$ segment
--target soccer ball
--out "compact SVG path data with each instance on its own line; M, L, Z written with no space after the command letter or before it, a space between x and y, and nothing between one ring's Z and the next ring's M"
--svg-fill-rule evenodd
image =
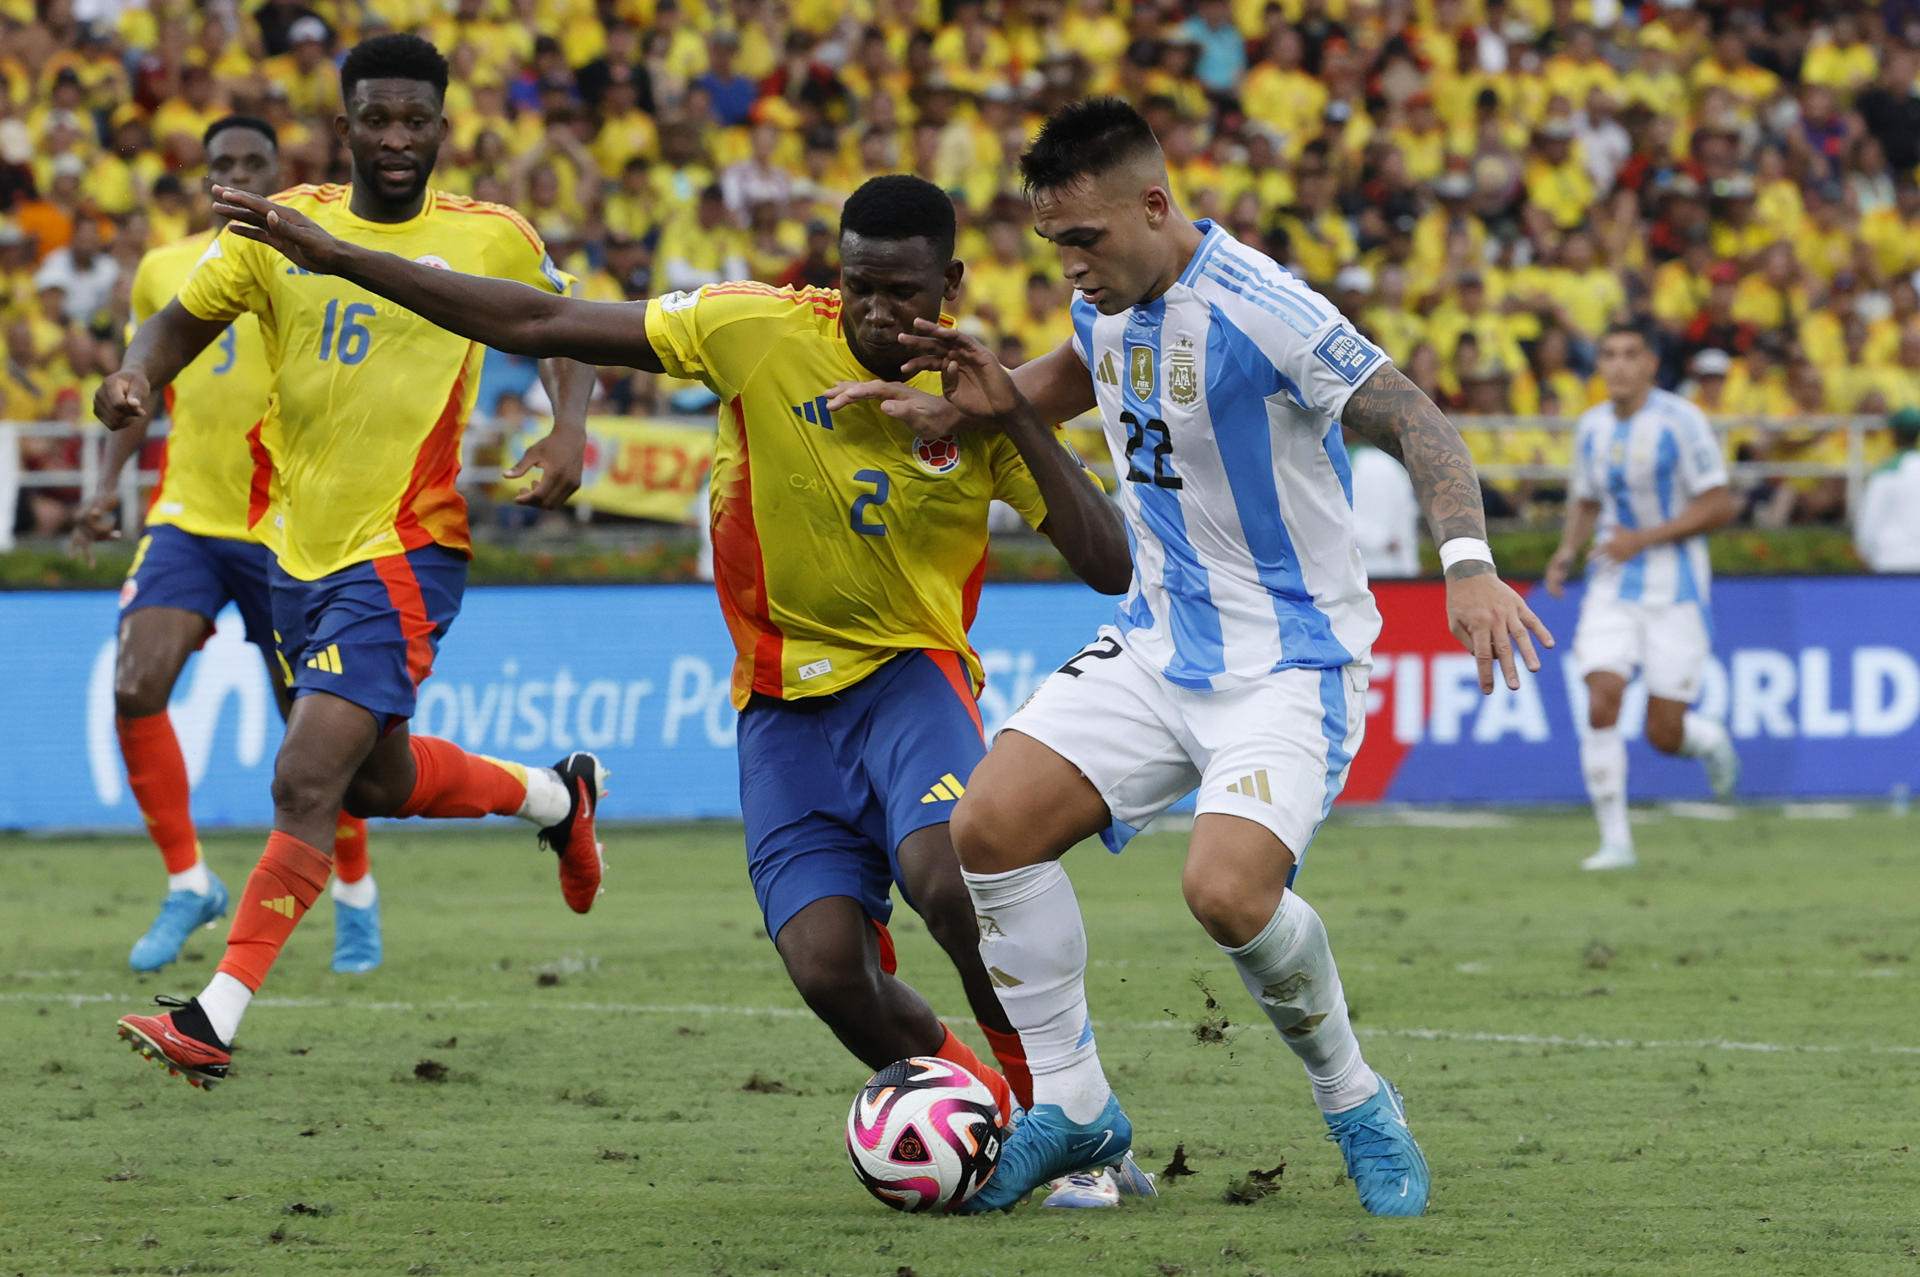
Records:
M856 1096L847 1120L847 1147L856 1176L874 1197L894 1209L910 1212L951 1210L970 1199L997 1166L1002 1143L999 1108L987 1086L967 1069L937 1057L914 1057L892 1063L871 1078Z

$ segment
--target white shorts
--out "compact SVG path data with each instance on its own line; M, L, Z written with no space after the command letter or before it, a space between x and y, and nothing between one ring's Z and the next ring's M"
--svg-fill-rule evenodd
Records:
M1295 856L1295 871L1343 784L1364 732L1369 666L1359 663L1332 670L1285 669L1253 685L1214 692L1185 689L1168 682L1126 649L1116 628L1103 626L1099 638L1047 679L1003 727L1029 735L1075 765L1103 796L1114 823L1102 839L1116 853L1143 825L1198 787L1197 812L1237 815L1271 830Z
M1613 673L1629 680L1641 672L1650 696L1691 704L1700 693L1711 646L1703 609L1698 603L1648 604L1589 598L1584 602L1574 636L1573 663L1581 678L1596 672Z

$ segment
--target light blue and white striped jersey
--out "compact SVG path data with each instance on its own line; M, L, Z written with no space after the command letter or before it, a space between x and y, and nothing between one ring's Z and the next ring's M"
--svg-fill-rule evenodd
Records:
M1598 501L1602 507L1594 545L1604 544L1617 528L1637 529L1655 526L1673 518L1693 497L1729 482L1720 442L1699 408L1675 394L1654 388L1641 408L1623 422L1609 400L1587 410L1576 422L1571 487L1574 499ZM1588 597L1652 604L1708 603L1711 579L1706 537L1698 536L1653 547L1622 565L1602 556L1590 556Z
M1120 485L1136 576L1115 620L1132 650L1179 687L1217 690L1253 682L1283 668L1327 669L1366 659L1381 626L1354 535L1351 474L1337 418L1354 388L1391 361L1344 322L1334 306L1267 257L1203 220L1204 239L1179 280L1162 297L1109 317L1078 297L1073 304L1074 348L1090 369Z

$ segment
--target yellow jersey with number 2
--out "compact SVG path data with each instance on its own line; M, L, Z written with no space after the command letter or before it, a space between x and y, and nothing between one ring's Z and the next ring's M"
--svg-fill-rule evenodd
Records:
M238 316L165 390L164 403L170 422L159 478L146 518L147 525L171 524L196 535L252 540L249 514L257 485L263 502L268 471L257 433L269 402L272 373L257 320L249 314ZM145 253L136 270L130 298L133 327L153 317L173 299L215 236L208 230Z
M250 312L257 317L276 378L259 438L272 464L271 484L254 528L292 577L313 581L347 567L435 543L465 553L470 545L464 500L456 490L464 425L475 397L484 348L340 278L307 272L267 246L227 231L213 240L178 296L185 310L205 320L229 320ZM429 190L420 215L399 224L366 221L349 211L350 186L299 186L274 197L347 242L443 269L507 279L552 293L569 292L573 278L553 266L536 231L516 213L501 206Z
M826 391L838 381L872 379L842 336L838 291L781 289L742 281L654 298L646 311L647 336L669 375L703 382L721 397L718 446L710 484L716 586L737 653L731 691L738 708L754 693L787 700L826 695L855 684L904 650L952 650L964 659L976 691L984 672L967 639L984 576L991 500L1005 500L1037 528L1047 515L1038 487L1011 440L998 432L971 432L925 444L871 401L828 412ZM937 396L940 375L928 372L909 383Z

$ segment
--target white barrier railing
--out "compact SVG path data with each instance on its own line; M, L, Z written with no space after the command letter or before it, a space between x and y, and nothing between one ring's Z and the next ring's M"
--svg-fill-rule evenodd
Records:
M20 489L39 488L95 490L102 472L109 433L95 423L39 422L0 422L0 550L11 547L13 518ZM1773 479L1843 478L1849 511L1854 508L1868 472L1867 437L1887 427L1880 416L1830 415L1787 418L1725 417L1712 420L1723 438L1735 431L1753 431L1761 442L1773 434L1844 431L1847 445L1844 461L1734 461L1729 470L1736 484L1750 484ZM1576 420L1571 417L1454 415L1455 422L1470 438L1477 432L1542 431L1558 435L1571 434ZM141 496L157 482L158 472L128 466L119 479L121 525L131 530L139 524L144 507ZM1564 480L1566 466L1478 461L1480 477L1493 483ZM59 469L28 468L21 455L21 444L44 438L67 442L78 439L78 465ZM465 466L462 486L477 487L493 483L501 473L497 466ZM463 447L469 461L477 447L497 441L497 437L477 425L466 434Z

